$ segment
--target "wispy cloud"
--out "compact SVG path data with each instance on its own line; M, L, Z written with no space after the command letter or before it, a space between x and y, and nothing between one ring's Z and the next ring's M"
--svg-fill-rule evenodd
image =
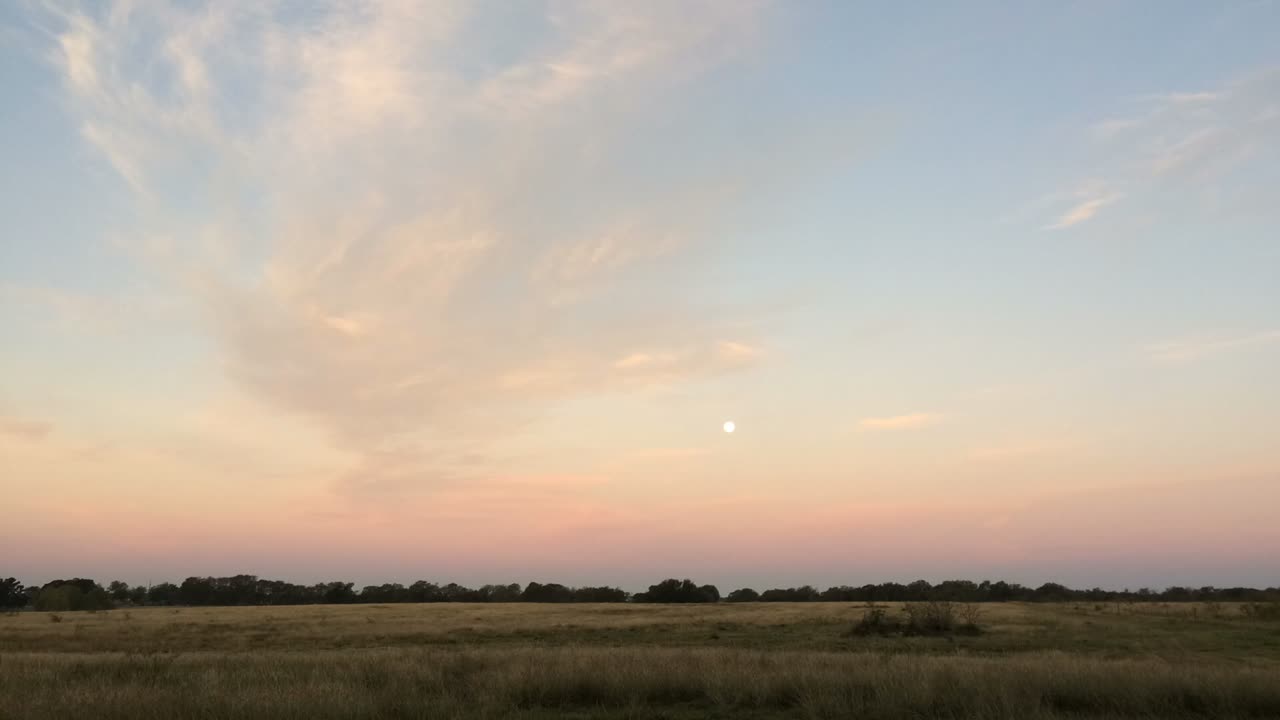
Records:
M487 449L551 404L572 397L684 382L748 367L761 356L757 343L728 312L695 308L688 291L668 282L660 295L636 291L665 279L677 254L706 236L724 186L738 181L729 170L686 179L646 178L611 171L638 121L700 73L745 53L760 26L765 3L710 0L615 5L573 0L544 5L542 36L496 65L461 69L449 56L504 23L505 10L445 1L428 5L397 0L316 4L304 20L249 4L118 3L49 9L59 33L49 49L84 137L136 193L144 223L162 240L138 251L161 283L189 301L192 322L212 340L228 377L255 399L322 429L353 464L334 475L341 492L374 496L483 477ZM191 197L208 198L208 206L192 209Z
M1073 204L1042 227L1047 230L1064 230L1096 218L1102 210L1124 197L1139 202L1155 194L1181 193L1177 206L1214 206L1218 192L1240 197L1257 184L1251 169L1267 167L1277 161L1276 147L1280 147L1280 114L1274 101L1280 88L1280 68L1272 68L1235 79L1213 89L1143 95L1126 102L1113 117L1102 118L1086 130L1091 142L1080 150L1086 158L1095 153L1094 166L1088 169L1094 191L1084 195L1075 192Z
M5 435L22 440L41 440L48 436L53 430L52 424L43 422L17 418L0 416L0 437Z
M1158 362L1186 362L1217 354L1264 346L1280 342L1280 329L1232 334L1221 333L1158 343L1148 346L1146 350L1149 357Z
M882 417L865 418L858 423L858 428L863 431L909 430L923 428L937 424L943 419L943 415L936 413L913 413L901 415Z
M1162 105L1202 105L1216 102L1222 99L1223 93L1219 92L1203 91L1196 92L1175 92L1142 96L1141 100L1153 102Z
M1046 230L1059 230L1074 226L1094 218L1101 209L1119 200L1122 196L1118 192L1091 198L1078 203L1065 212L1052 223L1046 226Z

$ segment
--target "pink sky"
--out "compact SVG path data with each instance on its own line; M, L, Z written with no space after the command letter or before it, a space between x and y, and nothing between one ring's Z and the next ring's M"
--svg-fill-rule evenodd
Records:
M518 12L463 1L318 3L312 15L260 3L114 2L28 3L0 17L0 80L13 91L0 120L0 217L0 573L32 582L73 575L141 582L244 572L290 580L612 583L634 590L671 575L732 587L960 578L1114 586L1280 583L1280 255L1277 251L1280 75L1270 5L1233 10L1071 6L1018 13L940 9L930 22L851 4L700 0L531 3Z

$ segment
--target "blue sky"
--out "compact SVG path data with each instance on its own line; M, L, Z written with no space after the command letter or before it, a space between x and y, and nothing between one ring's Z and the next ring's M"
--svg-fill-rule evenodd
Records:
M1280 502L1280 240L1280 3L965 3L910 8L858 3L700 2L325 2L300 13L291 3L25 2L0 7L0 216L0 452L11 499L3 533L50 533L68 540L16 563L28 575L256 572L294 577L428 571L484 579L514 568L555 579L637 585L650 574L700 574L718 582L839 582L951 574L1110 585L1270 582L1275 565L1257 549L1280 540L1254 509ZM760 523L816 531L741 565L741 550L762 542ZM897 547L881 559L849 557L870 536ZM486 534L452 553L432 548L463 528ZM949 549L936 558L915 528L935 526ZM332 533L360 539L336 549L297 540ZM696 562L681 556L683 541L703 543ZM239 545L216 542L234 527ZM86 555L83 538L106 538Z

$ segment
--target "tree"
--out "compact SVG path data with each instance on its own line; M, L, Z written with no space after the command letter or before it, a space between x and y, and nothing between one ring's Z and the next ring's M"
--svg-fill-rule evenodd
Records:
M633 599L638 602L665 603L695 603L718 602L719 598L719 591L712 585L697 586L691 579L680 580L672 579L667 579L655 585L650 586L648 592L637 594Z
M166 582L151 586L147 590L146 600L149 604L156 605L172 605L178 603L180 598L180 588L172 583Z
M820 601L835 602L848 602L866 599L860 589L845 585L843 586L833 586L820 593Z
M131 598L129 585L122 581L116 580L109 583L107 591L114 601L121 602L126 602Z
M1061 602L1070 599L1072 591L1060 584L1056 583L1044 583L1033 591L1032 600L1039 602Z
M48 586L42 588L34 604L35 609L39 611L70 611L82 609L84 602L84 595L78 587L70 584Z
M440 589L435 583L420 580L415 582L408 588L409 602L421 603L424 602L439 602L443 600Z
M456 583L449 583L440 589L443 600L447 602L474 602L478 599L476 591Z
M34 602L35 609L43 611L73 611L88 610L93 611L110 609L113 605L111 598L104 589L92 580L80 578L69 580L55 580L42 587Z
M529 582L521 595L521 600L528 602L547 603L572 602L574 598L573 591L569 588L558 583L543 584L536 582Z
M764 602L810 602L820 600L820 595L816 589L808 585L796 588L780 589L770 589L761 594L760 600Z
M611 603L627 602L629 594L620 588L601 586L599 587L585 587L577 588L572 591L572 602Z
M1023 589L1020 585L1015 584L1014 585L1002 580L989 584L989 589L986 598L992 601L1003 602L1015 600L1022 593Z
M918 601L927 600L931 598L933 588L929 582L922 579L911 582L906 586L907 600Z
M741 588L730 592L726 598L726 602L755 602L759 600L760 594L752 588Z
M183 605L210 605L214 604L216 594L212 578L188 577L178 588L178 595L177 600Z
M365 603L400 603L408 601L408 590L402 585L398 583L390 583L379 586L365 586L359 594L359 601Z
M973 602L980 598L978 585L971 581L965 580L946 580L934 587L932 597L936 599L963 602Z
M485 585L476 592L480 600L484 602L506 603L511 602L520 602L522 593L520 585L512 583L504 585L491 584Z
M353 583L331 582L320 586L322 589L322 602L328 604L342 604L354 602L357 598L356 594L353 589Z
M13 609L24 607L28 604L28 598L24 585L15 578L8 578L0 579L0 608Z

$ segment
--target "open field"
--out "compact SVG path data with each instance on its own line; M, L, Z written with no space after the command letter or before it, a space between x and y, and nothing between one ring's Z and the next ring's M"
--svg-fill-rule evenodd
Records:
M427 604L220 608L146 608L94 613L21 613L0 618L0 718L39 718L91 712L94 718L387 717L881 717L1080 718L1141 717L1280 717L1280 623L1245 616L1237 606L1045 604L990 604L982 606L982 634L933 637L859 636L849 632L865 611L864 606L839 603L650 605ZM895 615L902 604L885 605Z

